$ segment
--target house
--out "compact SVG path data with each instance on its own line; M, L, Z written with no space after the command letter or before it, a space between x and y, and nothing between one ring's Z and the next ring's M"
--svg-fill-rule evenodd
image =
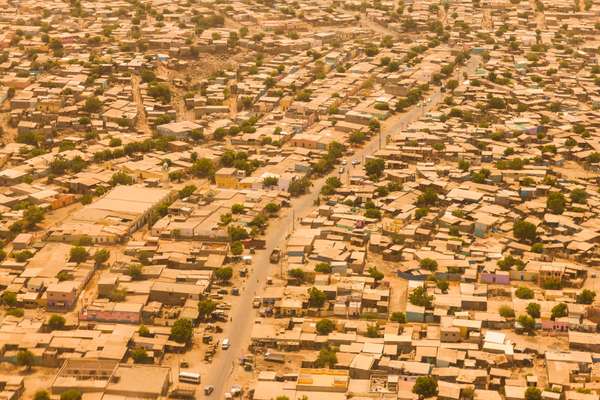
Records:
M192 132L202 134L204 129L203 126L191 121L179 121L177 122L171 122L166 124L158 125L156 128L157 132L162 136L173 137L179 140L188 139Z

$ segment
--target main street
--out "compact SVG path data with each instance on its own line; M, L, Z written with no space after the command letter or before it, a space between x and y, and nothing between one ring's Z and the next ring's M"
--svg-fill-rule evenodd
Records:
M272 250L277 247L284 249L286 240L292 229L294 219L298 220L312 211L327 177L323 177L314 181L310 193L301 197L292 200L290 209L283 209L281 219L271 223L265 234L266 249L257 251L253 258L251 269L245 287L241 288L240 297L231 311L232 320L224 328L224 336L230 339L231 345L228 350L221 350L214 359L208 374L202 380L205 385L214 385L214 392L209 396L221 400L225 391L229 389L234 370L238 365L238 359L246 353L253 322L256 316L255 311L252 307L252 301L254 297L265 284L268 276L272 275L274 266L269 263L269 256ZM344 157L349 168L353 160L360 160L361 164L357 167L362 168L363 161L368 156L372 155L379 149L380 145L384 146L386 137L400 131L436 107L443 99L443 93L436 87L420 105L415 105L401 114L394 115L382 124L381 135L376 135L362 147L358 148L352 156ZM458 69L459 77L464 71L471 75L480 63L480 57L472 57L463 68ZM335 168L329 176L334 176L339 172ZM288 212L283 215L283 210Z

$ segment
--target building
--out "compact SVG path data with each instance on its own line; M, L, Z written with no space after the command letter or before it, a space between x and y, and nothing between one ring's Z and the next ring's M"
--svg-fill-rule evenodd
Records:
M139 186L118 186L109 191L105 196L74 213L61 224L51 229L49 233L49 240L68 242L74 242L85 236L90 237L94 243L116 243L122 241L145 224L161 204L168 203L174 198L175 192L164 189Z

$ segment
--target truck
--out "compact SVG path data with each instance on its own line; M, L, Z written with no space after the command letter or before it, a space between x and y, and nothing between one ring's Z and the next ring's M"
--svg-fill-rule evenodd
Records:
M278 248L274 248L271 253L269 260L271 261L269 262L274 264L279 262L281 254L281 250Z
M285 363L285 356L284 354L271 352L267 352L264 357L264 361L268 361L280 363Z

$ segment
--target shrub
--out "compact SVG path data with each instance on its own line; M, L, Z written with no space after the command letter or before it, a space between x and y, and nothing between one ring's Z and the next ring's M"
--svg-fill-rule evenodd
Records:
M394 322L403 323L407 322L406 321L406 317L405 313L401 312L395 312L390 316L390 320Z
M524 286L521 286L516 289L515 294L517 298L522 299L533 299L534 295L534 294L533 290Z
M515 314L513 308L507 305L504 305L499 308L499 315L505 318L514 318Z

